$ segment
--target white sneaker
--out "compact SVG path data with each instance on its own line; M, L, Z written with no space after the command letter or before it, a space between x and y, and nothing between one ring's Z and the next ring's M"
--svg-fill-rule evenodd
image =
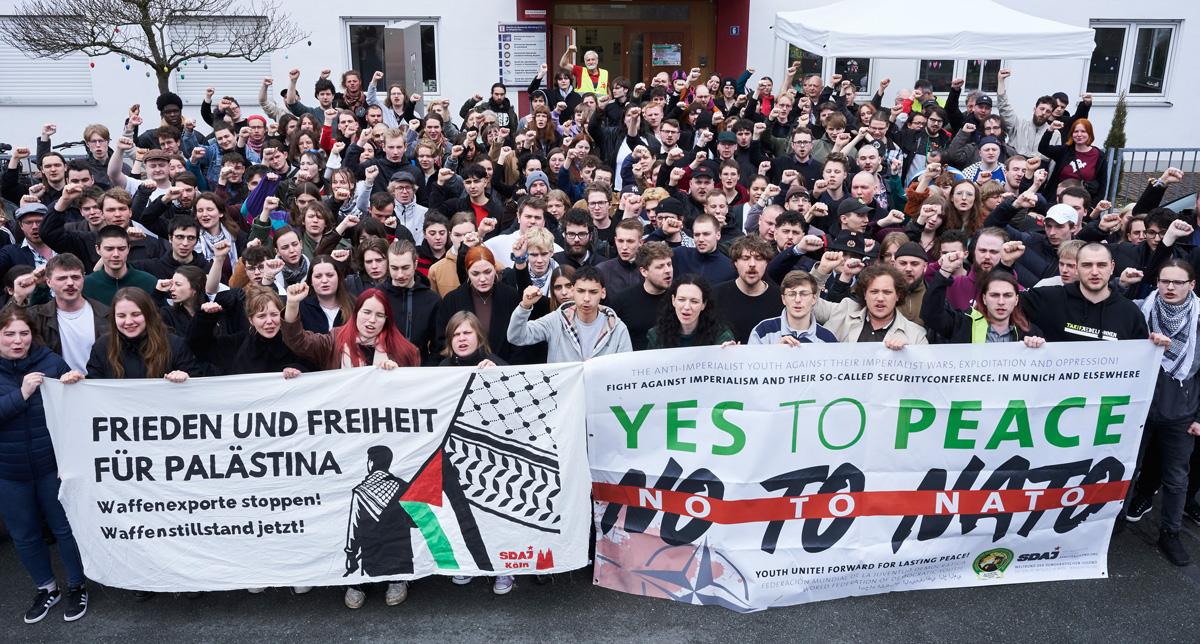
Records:
M305 594L311 591L313 587L311 586L292 586L292 592L296 595L300 595Z
M385 604L388 606L395 606L404 602L408 596L408 582L401 581L388 584L385 596Z
M473 579L469 576L461 575L454 575L451 580L453 584L462 586L463 585L468 585Z
M365 604L365 593L360 589L353 587L347 587L344 597L345 606L350 609L359 609Z
M264 587L255 587L246 589L248 593L253 594L261 594L265 592L266 588Z
M514 576L496 576L493 586L493 593L497 595L503 595L509 593L513 588L515 583Z

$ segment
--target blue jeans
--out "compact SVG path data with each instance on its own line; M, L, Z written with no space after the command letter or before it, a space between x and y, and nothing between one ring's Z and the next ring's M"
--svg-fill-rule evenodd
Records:
M42 536L41 517L44 516L57 540L58 549L68 576L68 585L75 586L82 584L85 578L81 557L63 508L58 500L59 480L56 473L31 481L12 481L0 479L0 512L11 535L20 559L38 587L46 585L55 580L50 558L50 552Z

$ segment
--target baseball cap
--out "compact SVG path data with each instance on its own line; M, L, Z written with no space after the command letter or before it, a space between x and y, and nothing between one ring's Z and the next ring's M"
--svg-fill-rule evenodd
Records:
M715 179L715 175L711 167L706 164L702 164L692 172L691 179L693 180L699 178L707 178L711 180Z
M658 214L668 213L673 214L683 219L685 215L685 211L684 204L676 198L672 197L660 201L656 209Z
M1078 224L1078 215L1076 211L1072 206L1065 204L1056 204L1048 209L1045 217L1059 224Z
M855 198L851 197L842 201L838 207L838 216L852 213L861 214L869 214L872 210L871 206L867 205Z
M35 214L46 215L48 211L47 207L41 203L31 203L20 206L15 212L15 216L17 220L21 219L25 215Z
M865 237L863 233L853 232L846 230L842 230L838 234L828 246L829 251L837 251L862 257L868 254L865 248Z
M993 106L993 101L989 95L983 95L976 98L975 103L977 105L985 105L990 107Z

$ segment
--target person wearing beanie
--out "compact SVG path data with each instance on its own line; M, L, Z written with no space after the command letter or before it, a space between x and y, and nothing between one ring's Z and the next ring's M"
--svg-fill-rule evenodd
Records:
M156 107L160 114L162 128L167 126L177 128L181 133L184 129L182 111L183 101L177 94L168 91L160 95L156 100ZM136 138L136 145L141 148L148 149L159 149L158 132L159 128L153 128L139 134ZM206 139L201 135L196 135L202 144ZM183 152L190 153L190 149Z
M531 196L543 197L550 191L550 183L547 175L543 172L539 170L535 170L527 175L525 181L526 192Z
M983 136L979 141L978 145L979 161L966 167L962 172L964 177L974 183L979 183L983 177L990 176L992 180L1004 183L1006 179L1004 167L1000 160L1002 149L1002 144L996 136Z

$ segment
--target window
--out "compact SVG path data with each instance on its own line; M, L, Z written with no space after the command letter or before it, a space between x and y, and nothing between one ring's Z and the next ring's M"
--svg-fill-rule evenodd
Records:
M369 82L374 71L384 71L384 77L378 88L381 93L390 84L401 83L407 93L434 95L439 92L437 22L431 20L391 19L375 21L356 21L347 23L351 67L362 74L365 82Z
M213 87L216 92L212 103L217 104L222 96L232 96L242 105L257 105L259 91L263 78L272 75L270 55L251 61L240 58L193 58L174 72L175 90L186 104L199 105L203 100L206 88ZM199 30L210 35L213 50L223 48L230 38L228 29L221 24L238 18L228 17L220 20L178 25L171 28L170 37L178 43L193 39Z
M816 74L822 77L824 83L828 83L833 74L839 74L846 80L853 81L859 93L865 92L870 83L871 58L844 58L826 59L818 55L789 44L787 66L791 66L796 61L800 61L800 68L793 82L798 86L807 75Z
M997 75L1002 63L1000 59L976 59L964 60L942 59L926 59L919 62L918 78L930 80L935 93L946 93L950 91L952 81L956 78L963 78L965 82L962 92L964 96L972 91L978 90L994 93L997 89Z
M0 40L0 105L62 106L67 105L96 105L93 95L92 75L88 57L83 54L72 54L57 60L46 58L34 59L26 56L24 52L5 39ZM116 57L97 59L97 64L116 65Z
M1150 96L1165 96L1171 62L1172 47L1178 24L1169 22L1124 22L1094 21L1095 45L1089 65L1086 91L1095 94L1115 94L1126 92L1131 95Z

